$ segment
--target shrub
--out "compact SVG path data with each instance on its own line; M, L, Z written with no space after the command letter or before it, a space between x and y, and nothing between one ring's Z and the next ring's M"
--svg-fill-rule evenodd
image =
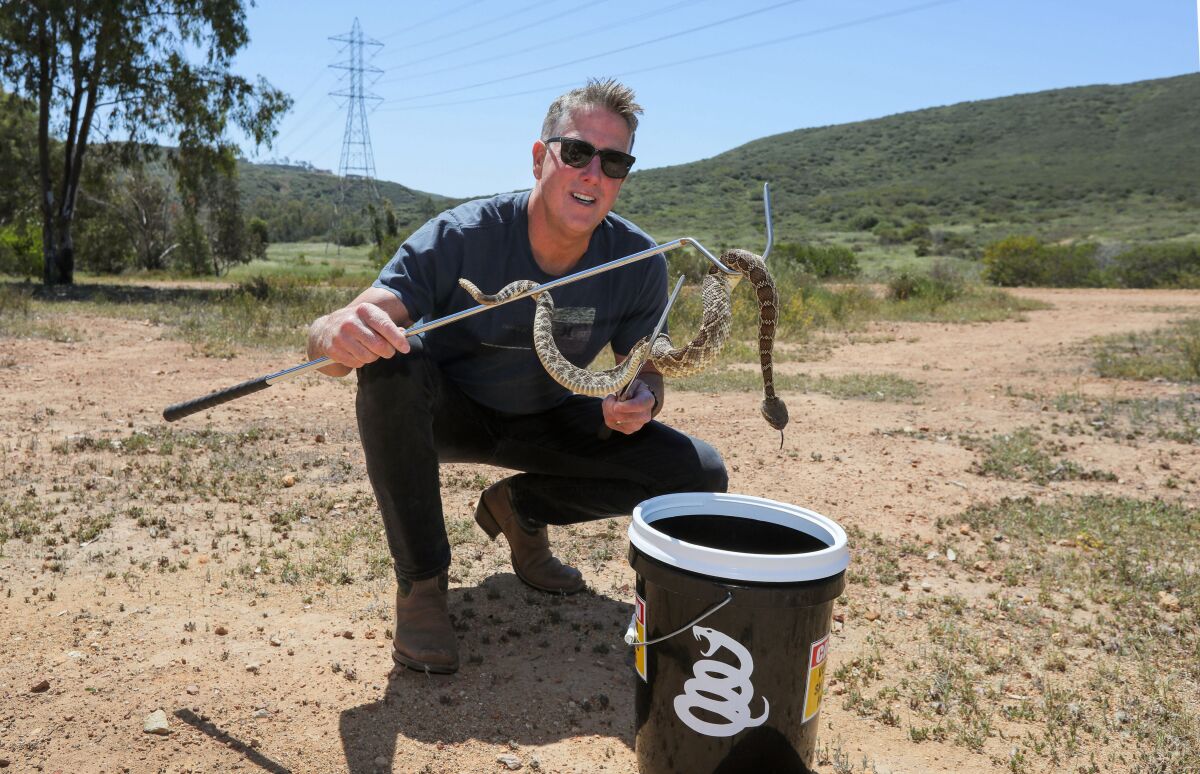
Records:
M268 223L260 217L251 217L246 224L247 248L250 255L253 259L262 260L266 258L267 247L270 243Z
M1136 246L1114 257L1114 271L1118 282L1123 286L1133 288L1178 287L1200 287L1200 245L1193 243L1164 243L1160 244Z
M382 242L373 246L371 249L370 256L374 264L380 268L387 264L399 249L404 240L402 236L395 235L393 236L385 236Z
M1078 243L1073 245L1051 246L1048 251L1048 260L1046 266L1047 284L1054 287L1098 287L1104 284L1097 259L1098 245L1094 243Z
M905 271L889 280L887 294L888 300L897 301L924 300L936 305L947 303L962 295L965 285L948 279L931 276L911 275Z
M914 242L922 240L931 240L931 230L927 224L920 222L912 222L907 225L900 231L899 236L902 241L909 242Z
M206 234L202 225L194 213L186 212L175 224L175 237L178 247L171 256L171 264L176 270L195 275L203 275L213 271L212 251Z
M42 272L42 247L39 229L23 223L0 227L0 273L28 277L40 276Z
M869 231L879 224L880 220L879 216L872 212L861 212L852 219L850 223L851 227L857 231Z
M941 231L933 231L932 241L935 251L941 254L964 254L970 249L970 243L966 236L960 233Z
M846 247L838 245L820 245L793 243L780 243L774 247L773 254L792 266L822 279L833 278L849 278L857 276L860 270L856 257L853 251Z
M1093 243L1080 243L1068 245L1049 245L1032 236L1013 236L988 245L983 252L984 278L997 285L1007 286L1093 287L1104 284L1097 256L1098 246Z
M904 241L900 234L900 231L894 225L884 222L878 222L871 230L878 240L880 244L887 245L898 244Z
M986 246L983 253L984 277L994 284L1002 286L1014 286L1041 285L1044 274L1042 265L1044 245L1034 236L1013 236Z
M119 219L106 212L101 211L77 219L73 228L77 264L79 268L96 273L109 274L120 274L134 263L134 247L128 231Z

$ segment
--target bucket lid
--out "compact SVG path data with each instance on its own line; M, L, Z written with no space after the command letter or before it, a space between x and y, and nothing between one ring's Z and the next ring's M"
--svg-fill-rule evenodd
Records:
M832 519L799 506L753 496L723 493L677 493L652 498L641 503L635 508L628 532L632 545L647 556L674 568L711 577L733 580L769 583L791 583L823 580L843 572L850 564L846 532ZM731 551L685 542L654 528L655 521L686 515L730 516L776 524L805 533L825 544L826 548L809 552L789 554L760 554Z

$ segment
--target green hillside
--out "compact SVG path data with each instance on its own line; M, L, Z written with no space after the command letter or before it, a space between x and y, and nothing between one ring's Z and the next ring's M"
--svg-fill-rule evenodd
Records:
M757 140L706 160L633 173L625 186L616 211L638 222L660 240L693 235L714 249L731 245L760 249L763 238L761 188L764 180L772 183L777 242L833 242L845 245L876 266L927 255L979 256L983 246L1010 235L1036 237L1048 245L1065 239L1131 243L1200 239L1200 73L1123 85L1070 88L927 109L862 122L794 131ZM335 175L304 167L238 162L242 215L265 220L270 243L329 239L339 182ZM128 204L121 192L86 178L77 237L82 264L98 268L139 264L126 257L115 263L107 258L114 210L91 200ZM458 200L379 180L375 190L391 204L401 237ZM0 201L0 230L37 235L32 186ZM341 240L347 244L373 241L363 186L350 187ZM12 180L35 179L31 157L0 152L0 167ZM5 148L20 148L13 131L32 131L33 116L10 111ZM166 200L177 201L169 170L161 161L150 164L150 175L162 181ZM94 179L108 163L96 147L90 155ZM24 231L13 225L16 214L26 213ZM141 235L169 242L170 226L160 234ZM31 246L27 263L39 258ZM124 179L113 167L113 182Z
M339 200L339 179L335 174L292 166L269 164L255 164L239 161L239 187L246 217L261 217L268 222L272 241L297 241L328 233L333 219L335 203ZM430 217L459 201L442 196L414 190L396 183L381 180L375 182L375 188L381 200L389 200L405 233L414 229ZM361 213L369 198L365 186L360 184L347 186L346 209L352 216Z
M714 245L760 245L763 239L761 182L771 181L777 241L799 241L817 238L853 241L855 231L872 242L905 241L922 225L951 238L963 250L1018 232L1053 239L1086 237L1137 241L1194 235L1200 185L1200 74L1123 85L1070 88L927 109L862 122L794 131L757 140L706 160L635 172L625 184L617 209L663 240L689 234ZM302 167L239 164L244 213L266 219L274 241L292 241L327 235L338 188L337 176ZM378 193L393 203L404 234L457 200L378 180ZM350 189L350 211L360 211L365 200L362 187Z
M1195 232L1200 190L1200 74L1123 85L1070 88L921 110L858 123L800 130L760 139L704 161L634 173L626 184L617 209L663 240L688 234L719 244L759 245L762 240L761 183L771 181L777 239L798 240L822 232L898 228L916 222L960 232L971 245L1013 232L1034 233L1050 238L1095 236L1128 239L1158 239Z

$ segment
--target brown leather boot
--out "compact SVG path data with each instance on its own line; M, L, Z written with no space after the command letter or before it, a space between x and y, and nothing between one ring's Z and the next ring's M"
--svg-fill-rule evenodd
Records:
M456 634L449 617L447 603L448 573L444 570L440 575L420 581L399 581L396 599L396 623L393 641L393 658L396 663L415 670L448 675L458 670L459 660Z
M474 515L477 522L493 541L502 530L509 544L514 571L521 580L533 588L552 593L571 594L582 590L585 586L581 572L560 562L551 552L545 525L536 527L525 522L516 512L512 505L510 492L506 481L500 481L483 492Z

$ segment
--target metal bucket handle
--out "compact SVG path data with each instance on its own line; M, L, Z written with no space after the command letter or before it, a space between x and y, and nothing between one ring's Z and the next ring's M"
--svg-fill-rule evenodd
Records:
M644 642L639 642L637 638L637 618L636 609L631 619L630 624L624 636L625 643L632 647L642 647L663 642L691 628L733 600L733 595L731 591L727 591L726 597L703 611L691 621L670 634Z

